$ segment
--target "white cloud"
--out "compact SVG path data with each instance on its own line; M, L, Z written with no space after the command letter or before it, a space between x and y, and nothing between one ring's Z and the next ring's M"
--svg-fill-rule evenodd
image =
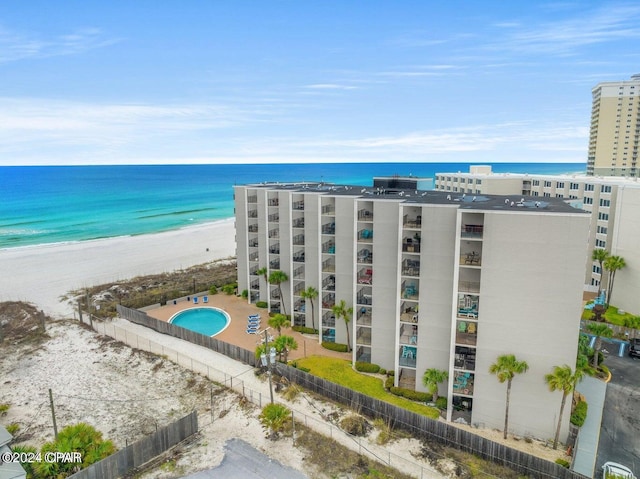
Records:
M359 88L352 85L346 85L331 83L320 83L318 84L307 85L304 87L309 89L330 90L351 90Z

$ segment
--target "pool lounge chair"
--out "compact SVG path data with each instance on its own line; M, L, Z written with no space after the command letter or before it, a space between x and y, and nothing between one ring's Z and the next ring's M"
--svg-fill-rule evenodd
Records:
M193 299L193 303L196 304L198 304L198 297L194 297Z
M258 328L248 328L246 331L247 334L258 334L259 330Z
M202 301L203 299L203 303L208 303L208 296L203 296Z
M249 315L248 318L251 319L260 319L260 314L256 314L252 315Z

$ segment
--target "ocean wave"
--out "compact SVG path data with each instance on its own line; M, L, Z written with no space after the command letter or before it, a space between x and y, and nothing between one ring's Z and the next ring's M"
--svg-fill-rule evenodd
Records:
M207 208L193 209L188 210L184 210L174 211L166 213L160 213L149 215L139 216L138 219L146 219L163 217L178 216L186 215L196 213L211 211L215 211L217 209L212 207Z

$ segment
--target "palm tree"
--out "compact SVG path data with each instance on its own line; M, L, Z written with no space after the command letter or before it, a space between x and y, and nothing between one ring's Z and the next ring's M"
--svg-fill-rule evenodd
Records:
M296 341L293 337L285 335L280 335L273 343L276 350L280 356L280 359L285 363L287 363L288 357L288 353L293 350L298 350L298 345Z
M582 380L584 373L584 371L578 368L573 372L570 366L566 365L562 366L556 366L552 373L545 375L545 380L551 392L559 390L563 392L562 397L558 422L553 444L553 448L556 449L558 444L562 420L566 399L574 390L578 382Z
M340 302L332 307L332 311L336 318L337 319L342 318L345 322L347 338L347 343L348 351L351 351L349 329L349 325L353 311L352 307L347 308L345 300L340 300Z
M604 277L604 270L603 265L604 261L608 258L609 254L605 249L597 248L592 251L592 260L598 262L599 264L601 278L599 282L598 289L598 298L600 297L602 289L602 281Z
M276 440L278 438L278 434L287 428L291 419L291 413L289 409L281 404L271 403L264 407L259 417L259 419L265 429L269 430L269 436L272 440Z
M617 270L624 268L626 265L625 259L620 256L609 256L604 262L604 268L608 270L609 274L608 276L607 293L607 305L611 305L611 297L615 278Z
M592 376L596 375L596 370L591 367L589 363L589 357L594 351L589 345L590 341L590 337L584 333L580 333L579 337L578 346L578 352L576 360L576 369L580 370L585 374Z
M284 327L290 327L291 324L289 318L283 314L278 313L270 317L268 321L269 326L273 328L277 329L279 337L282 335L281 330Z
M256 271L256 275L263 276L266 282L268 283L268 277L267 275L268 271L267 267L264 267L257 270Z
M444 370L440 370L433 368L425 370L423 377L423 385L428 388L429 391L432 395L432 400L435 404L438 398L438 384L448 379L448 372Z
M512 381L516 374L520 374L526 372L528 369L528 364L524 361L518 361L513 354L499 356L496 362L490 366L489 371L491 374L495 374L500 383L507 382L505 416L504 434L504 439L507 439L509 409L510 401L510 396Z
M312 329L316 330L315 329L315 314L314 301L318 296L318 291L314 287L310 286L305 289L305 290L301 292L301 297L310 301L312 310Z
M277 285L279 295L283 313L286 315L285 301L283 297L281 288L281 284L289 280L288 275L284 272L279 270L275 270L269 275L268 279L268 283Z
M602 337L610 338L613 334L613 330L606 324L600 323L589 323L587 326L588 331L593 334L596 338L594 345L593 367L597 369L598 367L598 360L599 352L601 348L602 344Z

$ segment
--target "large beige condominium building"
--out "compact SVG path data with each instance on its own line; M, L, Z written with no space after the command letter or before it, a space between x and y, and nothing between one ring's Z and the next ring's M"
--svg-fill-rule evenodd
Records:
M512 354L529 363L530 370L514 381L510 413L510 430L515 434L547 438L554 435L560 397L548 391L543 378L556 365L575 364L582 296L588 215L555 198L530 198L523 202L501 196L473 195L384 187L301 184L256 184L235 187L236 227L239 290L248 290L250 302L267 301L271 310L290 314L294 323L319 329L317 340L353 345L352 361L372 362L395 372L396 386L424 391L422 377L427 369L434 368L449 371L449 380L441 385L440 392L448 398L447 420L500 428L504 424L505 388L488 370L499 355ZM261 269L285 271L289 279L279 287L266 283ZM347 323L334 315L331 307L343 300L353 311L353 320ZM301 294L310 285L320 293L313 304ZM563 432L567 432L568 414L563 421Z
M629 81L599 83L592 90L592 107L588 156L587 165L587 174L591 176L621 176L638 177L640 172L639 156L640 138L640 74L631 77Z
M599 177L580 175L557 175L493 174L490 166L472 166L469 173L437 173L435 185L436 190L447 192L472 194L497 194L510 195L513 199L528 198L561 198L590 214L591 223L586 240L588 251L598 248L606 249L610 254L624 257L627 266L616 273L615 289L612 303L622 309L640 315L640 297L637 293L637 286L640 282L640 220L640 182L637 178ZM601 282L606 286L606 272L601 272L598 262L592 261L589 253L585 267L585 290L596 291Z

